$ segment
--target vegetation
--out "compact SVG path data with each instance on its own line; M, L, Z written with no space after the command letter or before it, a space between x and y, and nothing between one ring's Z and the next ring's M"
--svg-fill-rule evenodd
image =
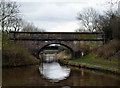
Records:
M100 31L98 22L99 16L98 12L93 8L85 8L84 7L83 12L80 12L78 18L77 16L78 20L80 20L83 25L84 29L82 30L81 29L75 30L77 31L89 31L93 32L96 31Z
M107 11L102 15L97 12L94 8L86 8L82 11L84 12L80 12L77 18L82 24L84 28L85 29L77 29L76 32L87 32L85 31L92 32L103 32L105 35L105 44L103 45L99 43L94 42L76 42L76 46L75 46L78 50L79 51L85 52L85 57L84 55L82 58L81 53L77 53L79 54L77 55L81 57L76 57L76 59L72 60L66 60L66 58L60 59L60 63L61 62L65 64L73 66L89 68L101 70L106 70L108 71L120 73L120 62L119 64L120 56L120 24L119 26L120 20L120 15L119 15L117 10L113 9L110 9ZM111 1L109 4L110 4L111 8L115 5L114 2Z
M24 21L21 17L20 10L19 11L20 4L19 6L16 2L8 0L1 0L0 3L0 24L3 32L4 31L8 31L6 32L13 31L17 31L32 32L41 32L45 31L45 30L37 28L38 27L35 27L33 23L29 23Z
M77 18L78 18L78 19L82 24L84 28L85 29L79 29L75 30L78 32L80 31L84 32L82 31L98 32L104 32L106 40L106 43L115 38L116 38L120 39L120 29L119 31L120 27L119 23L120 21L120 16L118 10L119 9L115 10L117 9L113 9L111 8L115 6L117 7L118 3L118 2L111 1L106 4L110 5L110 10L109 8L106 12L105 10L103 15L99 13L93 8L86 8L82 11L84 12L80 12Z
M5 66L9 66L7 67L12 66L20 66L25 65L38 64L39 62L40 61L33 56L31 54L28 50L20 46L19 45L9 41L8 40L7 34L3 33L3 39L2 48L3 46L2 53L3 51L2 56L2 65Z
M6 0L1 0L0 3L0 21L1 25L0 23L2 29L1 34L2 32L2 56L3 66L19 66L23 65L38 64L39 62L39 60L38 60L33 56L31 54L28 50L22 47L18 44L17 44L14 42L8 40L8 39L9 34L8 36L9 31L27 31L27 32L31 31L29 32L38 31L36 32L41 31L45 31L43 30L42 30L34 26L32 23L28 23L24 21L23 20L21 17L19 8L20 6L15 2L7 0L5 1Z
M120 41L116 39L113 39L115 40L111 40L108 44L105 44L105 45L98 48L93 51L97 56L105 59L110 59L114 57L114 56L118 56L116 58L120 56Z
M59 52L65 52L65 54L71 54L71 51L66 47L62 45L60 45L58 51Z
M97 47L102 44L101 43L91 42L76 42L76 45L74 46L78 52L77 53L78 56L81 56L81 52L82 52L86 53L84 54L85 56L76 60L70 61L70 63L75 62L75 63L79 63L83 62L87 64L92 64L99 63L99 64L103 63L101 66L105 67L107 65L102 65L105 64L110 64L108 67L109 67L113 66L111 64L113 64L118 67L118 62L120 55L120 26L119 24L120 20L120 16L118 13L118 11L113 11L111 8L102 15L98 13L95 9L91 8L86 8L82 11L84 12L79 13L78 17L77 17L79 21L83 24L84 29L79 29L75 31L79 32L83 31L82 32L86 31L91 32L104 32L106 41L106 44L103 46ZM18 6L15 2L11 2L2 0L0 2L0 18L1 26L3 34L3 42L2 40L3 48L3 54L2 52L3 60L3 65L6 66L17 66L30 64L34 64L40 62L32 56L28 50L23 48L17 44L15 43L10 42L8 39L8 32L12 30L15 31L34 32L41 32L45 31L36 27L31 23L26 23L21 17L20 19L19 4ZM62 46L59 48L59 52L66 51L65 53L68 54L72 53L66 47ZM112 6L114 5L113 3ZM92 51L92 55L91 53ZM94 56L93 54L94 52Z
M82 32L86 31L93 32L103 32L105 35L105 43L107 43L103 46L99 47L99 46L100 45L96 46L100 48L97 48L94 46L92 46L96 43L90 43L92 44L88 43L83 43L83 47L85 44L85 48L83 49L82 50L82 46L81 42L77 42L76 45L77 48L88 54L92 51L97 54L97 56L102 58L107 59L113 56L114 55L119 53L120 49L119 46L120 48L120 24L119 26L120 20L120 15L118 14L118 10L116 9L112 9L115 5L117 8L118 2L111 1L106 4L110 6L110 8L106 11L104 11L104 14L101 14L97 12L94 8L86 8L81 12L79 14L77 18L78 18L78 19L82 24L84 28L85 29L80 29L76 30L77 32L82 31ZM96 49L94 50L95 47Z
M83 68L93 69L102 71L106 71L109 72L107 71L114 73L120 74L120 69L119 65L118 60L110 60L112 61L108 60L103 59L105 58L101 58L97 59L99 58L96 59L96 56L94 54L90 54L88 55L87 55L81 58L79 58L72 60L66 60L66 58L62 59L64 58L60 58L59 61L61 64L73 66Z
M105 71L109 71L111 72L120 74L120 62L119 64L120 56L120 41L118 39L114 39L112 40L108 43L102 46L94 48L93 50L84 56L82 58L82 56L78 58L71 60L65 60L68 58L65 58L61 59L60 57L59 61L64 64L74 66L86 68L93 69L101 70Z
M22 19L20 17L19 11L20 13L19 9L19 5L16 4L16 2L12 2L7 0L1 0L0 3L0 20L1 24L0 24L3 32L4 31L10 31L11 29L15 31L19 31L21 27L22 23L21 25L21 21Z
M38 27L35 27L33 23L24 22L23 29L22 27L21 31L26 32L45 32L45 30L37 28Z

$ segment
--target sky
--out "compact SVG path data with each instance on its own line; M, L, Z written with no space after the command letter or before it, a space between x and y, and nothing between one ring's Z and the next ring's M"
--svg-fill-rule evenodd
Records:
M49 32L73 32L77 29L79 28L83 28L81 24L77 19L79 12L83 11L85 9L83 8L88 8L92 7L96 9L98 12L102 14L105 9L105 2L108 0L14 0L12 1L17 1L20 5L20 11L22 15L21 15L24 20L28 22L32 23L37 27L41 29L44 29Z

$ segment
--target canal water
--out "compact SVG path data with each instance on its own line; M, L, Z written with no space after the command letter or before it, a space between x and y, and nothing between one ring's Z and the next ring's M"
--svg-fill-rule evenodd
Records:
M39 66L40 65L36 65L24 67L8 68L3 68L2 73L2 82L3 86L120 86L120 76L111 74L109 73L105 73L97 71L84 69L79 68L75 67L63 66L61 65L57 62L52 62L50 63L44 63Z

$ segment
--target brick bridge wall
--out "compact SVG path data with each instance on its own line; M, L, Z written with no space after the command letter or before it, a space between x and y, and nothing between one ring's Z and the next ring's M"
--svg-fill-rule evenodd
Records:
M76 47L74 47L75 45L73 41L59 41L61 42L57 41L46 41L48 42L42 41L16 41L16 43L20 44L22 47L28 49L33 55L37 56L38 59L39 57L40 50L41 52L44 48L45 47L51 44L59 44L64 46L68 48L71 52L73 57L74 57L74 53L76 52Z
M76 46L74 41L103 41L104 36L103 33L97 32L10 32L9 35L9 39L11 40L15 40L13 41L19 44L23 47L29 49L27 50L32 51L30 52L38 57L41 50L46 46L50 44L60 44L67 47L67 48L71 50L73 56L74 56L76 51L78 50L77 47L74 46Z

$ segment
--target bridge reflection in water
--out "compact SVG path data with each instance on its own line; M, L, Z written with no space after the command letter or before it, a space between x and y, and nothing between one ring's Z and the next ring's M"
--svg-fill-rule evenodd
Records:
M45 58L44 59L43 57L44 61L39 67L40 74L42 74L44 78L49 79L50 79L51 82L60 82L58 81L63 80L67 78L68 76L69 78L70 72L70 68L60 66L60 65L57 61L56 63L57 59L55 55L56 54L45 54ZM50 63L47 63L48 62Z
M51 88L53 86L54 86L53 88L62 88L62 86L94 86L113 86L113 88L115 88L115 86L120 86L120 76L112 74L106 73L101 72L96 70L90 70L84 69L73 67L66 68L64 65L64 67L59 65L59 63L55 62L51 63L43 63L43 67L44 67L43 71L41 68L41 66L35 65L23 67L13 68L3 68L2 71L2 86L6 86L10 87L15 86L31 86L31 88L34 86L45 86L45 88ZM42 75L40 74L45 73ZM48 82L51 81L53 82ZM39 67L39 71L38 69ZM40 71L42 70L42 72ZM80 87L76 87L78 88Z
M43 62L48 62L46 63L50 62L54 62L57 61L56 54L44 54L43 57Z

